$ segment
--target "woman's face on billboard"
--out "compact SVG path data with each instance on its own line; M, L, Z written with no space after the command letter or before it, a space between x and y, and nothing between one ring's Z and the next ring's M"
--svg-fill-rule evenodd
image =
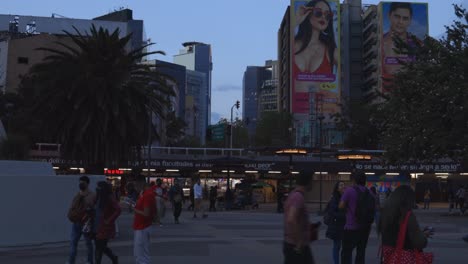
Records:
M333 14L327 4L321 1L316 4L312 11L310 15L310 22L312 26L313 29L320 31L324 31L328 26L329 20L333 18Z

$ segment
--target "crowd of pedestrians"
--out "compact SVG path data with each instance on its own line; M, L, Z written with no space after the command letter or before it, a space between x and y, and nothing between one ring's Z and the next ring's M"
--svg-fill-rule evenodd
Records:
M428 239L435 231L428 227L421 229L412 210L416 208L415 193L409 185L402 185L391 192L386 192L383 202L375 187L366 188L366 175L362 172L353 172L351 177L355 183L351 186L345 186L344 182L338 181L335 185L330 199L324 211L323 222L327 227L325 236L333 241L333 245L330 256L330 263L338 264L365 263L366 249L372 225L375 224L380 245L380 263L417 263L415 259L421 259L422 263L432 263L433 255L422 251L427 245ZM313 234L318 225L309 223L307 209L305 204L306 191L310 190L310 178L302 173L297 176L296 188L290 192L284 206L284 243L283 247L284 263L306 264L315 263L309 244L317 238ZM424 198L426 203L428 191Z

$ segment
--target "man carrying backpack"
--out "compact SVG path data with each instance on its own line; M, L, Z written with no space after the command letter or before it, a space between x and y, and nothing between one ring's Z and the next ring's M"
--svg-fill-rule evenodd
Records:
M79 178L79 187L80 191L76 194L73 200L67 216L72 223L70 250L69 258L67 264L74 264L77 253L77 249L78 243L83 233L84 222L86 218L87 210L94 208L95 198L95 194L89 190L89 186L90 180L88 176L83 176ZM85 236L86 243L88 256L87 259L90 264L94 263L94 257L92 239L91 237Z
M361 172L353 172L351 176L352 176L356 184L346 189L340 201L339 208L346 210L346 222L344 229L342 244L341 260L342 264L352 264L352 251L356 248L355 264L365 263L365 253L371 226L374 220L375 210L375 199L367 188L365 187L366 179L365 173Z

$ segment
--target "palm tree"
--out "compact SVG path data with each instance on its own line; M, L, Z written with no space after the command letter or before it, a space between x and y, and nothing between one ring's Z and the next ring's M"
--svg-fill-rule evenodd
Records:
M25 79L29 85L23 86L23 93L29 93L29 97L33 100L31 109L34 118L41 121L43 128L41 132L43 140L62 144L63 155L67 158L83 161L92 172L101 174L104 166L117 166L120 162L127 161L136 150L147 143L149 131L156 131L150 121L151 112L161 117L170 106L169 98L174 95L174 91L167 84L167 77L158 71L155 65L140 63L141 59L151 54L165 54L161 51L145 52L148 45L128 52L126 48L131 38L131 34L120 39L118 29L111 33L103 28L96 29L93 24L89 34L82 35L75 27L76 35L64 31L70 41L66 43L59 41L55 42L59 47L55 48L45 47L37 49L50 53L42 63L35 65Z

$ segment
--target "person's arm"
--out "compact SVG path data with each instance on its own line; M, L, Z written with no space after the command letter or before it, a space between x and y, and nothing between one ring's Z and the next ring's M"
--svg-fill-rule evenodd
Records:
M414 214L412 212L411 214L408 221L407 232L407 237L409 240L413 248L418 249L422 249L426 247L427 245L427 236L420 228L416 218Z
M346 189L342 197L338 207L340 209L346 209L349 198L349 189L350 188Z

